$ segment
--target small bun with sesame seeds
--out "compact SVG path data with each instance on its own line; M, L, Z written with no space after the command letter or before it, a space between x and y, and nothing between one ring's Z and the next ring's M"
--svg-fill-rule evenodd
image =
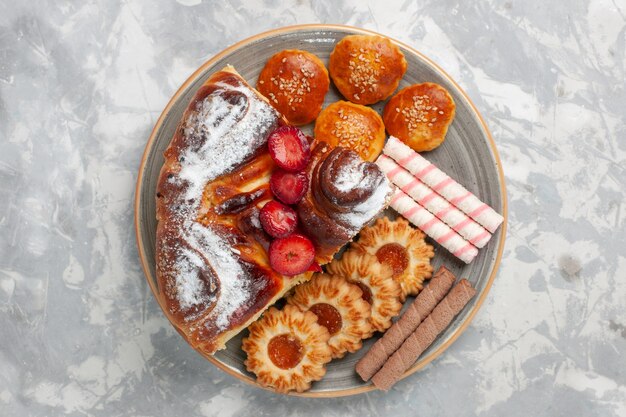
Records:
M312 122L320 112L330 83L328 72L320 59L316 56L306 51L300 50L283 50L270 58L260 73L257 84L257 90L269 100L270 104L285 116L292 125L302 125Z
M443 143L449 126L452 122L455 114L455 104L451 96L446 89L436 83L423 83L409 86L401 90L388 101L383 112L383 118L386 129L389 134L398 138L417 152L429 151L434 149Z
M338 101L325 108L320 114L316 121L314 132L316 143L325 142L333 147L339 146L353 150L359 154L361 158L367 161L374 161L382 150L385 140L385 126L379 114L371 108L345 101Z
M337 43L330 56L329 67L330 76L340 92L345 98L354 103L366 105L373 104L389 97L397 88L407 68L407 63L403 54L398 47L388 39L380 36L368 35L350 35L345 37Z

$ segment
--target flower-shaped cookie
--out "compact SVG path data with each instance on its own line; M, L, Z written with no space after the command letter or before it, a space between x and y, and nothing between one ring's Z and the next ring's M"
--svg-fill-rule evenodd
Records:
M373 226L364 228L361 232L359 240L350 246L355 250L365 252L375 256L379 262L389 265L392 269L394 279L400 283L402 290L401 301L405 300L407 295L417 295L423 287L423 281L431 277L433 269L429 261L434 257L433 247L425 242L425 236L423 232L412 227L405 219L401 218L392 221L387 218L379 218Z
M327 272L332 275L343 277L359 286L363 292L363 299L371 305L371 314L370 321L374 331L383 331L390 327L392 317L398 315L402 307L400 300L401 292L401 287L392 277L393 271L388 265L379 263L376 257L361 251L347 250L340 259L332 261L327 267Z
M325 364L331 360L331 350L327 343L330 336L327 329L317 323L317 316L310 312L302 312L295 306L287 305L281 312L273 307L267 310L259 320L249 326L250 335L243 339L242 348L248 355L245 364L248 370L256 375L258 383L284 393L293 390L302 392L310 388L311 382L319 380L326 374Z
M288 303L296 306L303 311L310 311L317 315L318 324L325 326L330 334L329 345L332 351L333 358L339 358L344 356L346 352L354 352L362 347L362 339L371 336L372 328L370 322L371 307L362 297L362 290L356 285L349 283L344 277L317 274L309 281L296 287L293 294L288 299Z

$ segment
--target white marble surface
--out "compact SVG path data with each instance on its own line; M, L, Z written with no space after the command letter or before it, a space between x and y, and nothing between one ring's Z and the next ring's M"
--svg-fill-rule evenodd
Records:
M305 415L574 416L626 416L626 91L626 3L622 0L562 1L456 1L396 2L269 0L261 2L188 0L0 1L0 416L249 416ZM135 175L147 136L168 99L192 71L224 47L259 32L285 25L314 22L351 24L378 31L413 45L434 59L466 89L484 115L498 144L507 180L510 207L509 230L502 266L486 303L469 328L442 357L388 392L325 401L278 397L232 379L201 358L172 329L153 300L140 269L132 225Z

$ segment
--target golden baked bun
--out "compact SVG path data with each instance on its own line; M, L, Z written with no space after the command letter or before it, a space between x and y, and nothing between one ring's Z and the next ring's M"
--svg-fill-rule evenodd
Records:
M339 101L328 106L322 111L316 121L314 132L316 142L325 142L334 147L339 146L353 150L359 154L363 160L374 161L383 149L385 138L385 127L382 119L377 112L368 107L344 101Z
M407 64L403 54L398 47L388 39L380 36L368 35L348 35L337 43L330 56L329 66L330 76L340 92L347 99L354 103L367 105L386 99L395 91L407 68Z
M384 123L388 133L398 138L417 152L428 151L436 148L444 141L449 126L452 122L455 114L455 104L451 96L446 89L436 83L423 83L409 86L403 89L393 96L386 105L383 114Z
M315 119L321 110L325 95L328 91L330 82L328 72L320 59L316 56L306 51L300 50L284 50L274 55L269 59L259 75L257 86L258 91L270 101L271 105L284 115L292 125L303 125L309 123Z

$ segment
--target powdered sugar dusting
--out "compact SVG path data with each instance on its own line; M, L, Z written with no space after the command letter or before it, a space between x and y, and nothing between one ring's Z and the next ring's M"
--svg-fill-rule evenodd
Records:
M364 176L364 173L359 164L345 164L338 170L337 175L335 179L334 184L339 191L343 192L347 192L352 190L358 186L363 180L367 180L369 178Z
M209 293L210 289L205 288L205 284L199 277L198 272L203 266L204 262L198 254L191 250L184 248L180 251L180 256L177 262L179 268L175 277L178 298L181 308L186 309L192 308L194 305L198 305L209 301Z
M179 155L180 171L170 174L168 181L182 188L182 192L171 205L175 208L171 221L180 225L180 239L174 248L176 255L170 278L175 286L177 300L186 320L194 320L198 318L193 309L209 304L213 305L209 319L220 330L227 329L233 314L252 297L252 284L257 287L264 283L252 283L236 249L219 232L214 226L204 226L196 221L204 189L207 183L239 166L265 144L269 134L277 125L279 117L275 110L262 100L244 83L214 83L217 88L197 103L183 122L183 136L185 145Z
M196 146L189 146L182 154L181 170L178 175L180 179L189 183L186 195L187 200L196 199L200 197L206 183L227 172L251 155L265 143L266 135L259 134L274 127L276 113L270 106L256 97L248 87L218 83L219 89L197 104L196 110L189 115L184 126L184 135L192 141L201 143L198 150ZM224 98L225 91L236 98L229 100Z
M341 219L354 228L359 229L385 206L391 195L392 187L385 175L374 175L366 169L368 165L357 159L352 159L340 167L332 184L341 192L346 192L364 190L366 196L368 190L373 190L372 194L357 205L353 206L351 211L340 215Z
M246 274L239 261L237 255L233 253L228 243L209 228L205 227L198 223L192 222L189 232L189 243L198 250L202 250L207 257L212 268L219 273L220 281L220 291L219 298L214 310L218 315L216 321L217 328L224 329L227 327L229 318L236 309L245 303L249 295L249 289L246 284Z
M386 206L389 201L392 194L392 187L387 178L383 176L378 184L373 185L370 183L368 187L373 187L373 193L361 203L353 207L351 212L341 214L341 219L355 228L360 229L379 212ZM359 187L364 186L367 181L363 181L358 184ZM371 176L369 181L372 181Z

